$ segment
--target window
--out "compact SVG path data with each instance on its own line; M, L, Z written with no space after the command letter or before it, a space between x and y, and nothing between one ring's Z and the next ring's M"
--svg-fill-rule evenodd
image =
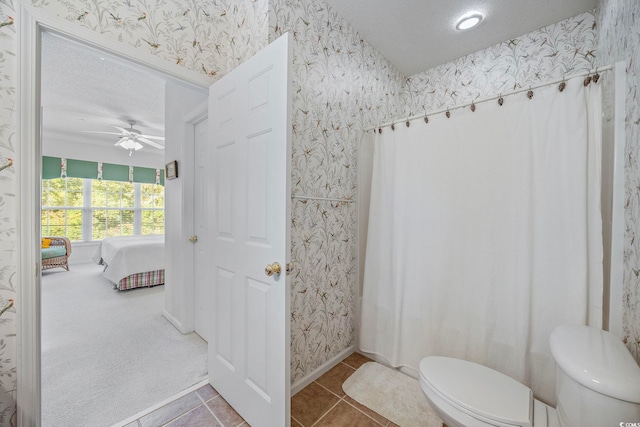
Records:
M164 187L153 184L141 184L141 222L142 230L141 234L145 235L150 234L164 234Z
M77 178L57 178L43 181L42 202L42 236L58 235L67 237L73 241L83 241L100 240L106 237L135 235L164 234L164 186L152 184L96 180Z
M134 184L114 181L96 181L92 182L91 195L91 206L92 240L100 240L106 237L123 236L127 236L134 235L134 209L135 205Z
M65 236L72 240L82 240L82 219L83 197L83 179L76 178L44 180L42 188L42 236Z

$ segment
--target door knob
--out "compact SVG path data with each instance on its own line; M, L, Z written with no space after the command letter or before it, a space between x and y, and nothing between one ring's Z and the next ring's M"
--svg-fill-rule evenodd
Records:
M196 243L198 240L197 236L193 235L194 236L190 236L188 240L192 243Z
M271 276L275 274L276 276L280 275L281 271L281 265L277 262L273 262L272 264L268 264L265 268L265 273L267 276Z

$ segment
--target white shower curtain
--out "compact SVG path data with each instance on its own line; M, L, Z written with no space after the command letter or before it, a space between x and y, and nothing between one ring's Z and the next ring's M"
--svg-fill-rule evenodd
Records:
M411 368L416 375L419 361L430 354L457 357L490 366L531 387L537 398L554 405L555 369L547 341L554 326L566 323L602 326L602 245L600 204L601 92L595 83L583 88L582 79L573 79L561 93L556 86L537 89L531 101L523 94L506 97L503 107L494 102L479 103L475 112L465 109L430 117L428 124L415 120L408 129L403 122L376 135L360 333L360 349L382 356L393 366Z

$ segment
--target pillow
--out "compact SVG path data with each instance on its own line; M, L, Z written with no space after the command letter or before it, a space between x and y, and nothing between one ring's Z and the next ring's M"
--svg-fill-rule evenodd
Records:
M42 238L42 248L49 248L52 241L52 239L44 238Z

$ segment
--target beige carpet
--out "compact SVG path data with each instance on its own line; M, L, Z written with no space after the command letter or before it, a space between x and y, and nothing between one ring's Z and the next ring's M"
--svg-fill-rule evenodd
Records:
M419 385L417 380L406 375L375 362L368 362L363 365L343 383L343 389L346 394L355 400L373 410L401 427L442 427L442 421L431 408Z
M183 335L163 317L164 299L164 286L118 291L113 289L113 284L102 276L102 266L90 263L72 265L70 272L59 269L42 272L41 300L42 326L41 351L42 427L102 427L109 426L165 400L203 380L207 375L207 343L194 333Z

